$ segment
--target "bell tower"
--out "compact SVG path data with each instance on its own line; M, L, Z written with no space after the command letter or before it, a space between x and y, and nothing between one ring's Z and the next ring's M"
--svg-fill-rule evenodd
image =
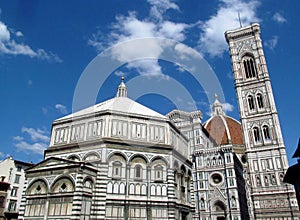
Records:
M239 108L246 150L246 155L248 164L246 170L247 181L250 187L250 196L252 197L247 199L253 203L248 206L251 207L254 219L299 219L298 207L294 191L291 187L283 183L283 177L288 167L288 163L277 112L272 90L271 83L263 50L260 34L260 28L259 24L255 23L248 26L226 32L225 36L229 46L235 85Z

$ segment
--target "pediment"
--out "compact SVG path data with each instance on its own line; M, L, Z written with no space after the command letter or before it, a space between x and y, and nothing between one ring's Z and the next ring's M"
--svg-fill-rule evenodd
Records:
M71 165L79 165L79 162L69 160L56 157L51 157L44 160L32 167L26 170L27 172L30 171L34 171L43 169L47 169L53 168L58 166L61 167Z
M224 193L222 193L220 189L217 187L215 187L213 192L210 194L211 201L212 205L215 201L219 200L222 201L225 201L226 197L225 197Z

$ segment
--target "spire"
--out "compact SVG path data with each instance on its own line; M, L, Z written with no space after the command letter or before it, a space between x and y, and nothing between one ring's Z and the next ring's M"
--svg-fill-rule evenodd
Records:
M215 94L215 101L212 106L212 116L222 115L226 115L225 114L223 111L223 107L221 103L219 102L217 94Z
M119 86L118 85L118 89L116 97L127 97L127 90L126 86L124 82L124 76L122 76L121 80L122 80Z

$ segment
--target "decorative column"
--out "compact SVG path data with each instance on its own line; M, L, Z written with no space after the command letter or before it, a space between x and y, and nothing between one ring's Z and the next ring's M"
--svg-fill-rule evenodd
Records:
M26 190L28 185L28 181L29 180L25 179L23 190L22 195L20 206L18 219L24 219L25 212L26 200Z
M77 174L76 178L76 182L75 187L73 198L72 212L72 216L71 219L80 219L82 202L83 183L83 174L81 169Z
M100 219L104 220L106 218L105 217L106 198L108 177L107 178L108 170L108 164L104 163L100 163L98 167L98 170L96 179L96 183L94 189L94 193L92 206L91 213L91 219Z
M167 169L167 174L168 192L168 215L169 219L176 219L175 216L175 204L176 200L175 193L175 183L174 174L174 170L170 168Z

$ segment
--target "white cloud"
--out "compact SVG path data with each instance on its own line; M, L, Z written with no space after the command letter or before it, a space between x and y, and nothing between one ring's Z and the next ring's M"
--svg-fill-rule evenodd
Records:
M52 62L57 62L59 63L63 61L56 55L51 52L46 52L45 50L41 49L34 50L28 45L26 45L22 43L18 43L13 39L12 38L12 34L14 34L14 31L10 32L8 27L2 22L0 20L0 54L19 55L23 55L28 56L32 58L37 58L42 60L46 60ZM18 37L23 36L23 32L17 31L14 35Z
M0 158L3 158L5 155L3 152L0 152Z
M175 49L177 56L180 56L181 59L186 60L192 58L199 58L200 54L196 52L193 48L189 47L184 44L179 43L177 44L176 44L174 49Z
M15 141L20 141L24 140L24 138L20 136L14 136L13 139Z
M10 39L10 34L9 30L8 30L6 25L0 21L0 42L7 41L11 40Z
M273 15L272 19L277 22L279 23L283 23L287 22L286 18L282 17L284 16L282 15L278 12L277 12Z
M279 40L278 36L273 36L271 39L264 42L264 46L268 47L269 49L274 50L276 47L278 43L278 38Z
M151 17L161 20L163 19L163 15L167 10L171 9L175 10L179 10L178 4L177 6L172 0L147 0L147 2L151 5L150 14Z
M148 2L151 6L149 17L142 19L138 19L135 12L129 12L128 16L120 15L116 17L116 22L112 26L112 30L109 34L106 40L104 40L100 30L89 39L88 44L94 47L100 52L105 48L121 42L125 42L129 40L141 38L148 38L155 37L172 39L178 41L183 41L185 38L185 32L189 25L183 23L179 23L163 20L163 14L170 9L179 10L179 8L176 4L169 0L148 0ZM147 51L148 57L152 57L148 54L153 54L153 57L157 57L162 53L164 45L153 39L153 43L144 44L140 42L131 42L130 45L123 44L119 46L117 50L112 50L112 57L122 62L129 60L133 57L144 57L145 51ZM163 73L161 68L157 60L140 60L128 64L127 68L131 69L134 68L142 75L146 75L150 77L161 77L168 79Z
M221 0L221 3L216 14L212 16L206 21L200 23L200 27L202 31L199 41L199 49L203 52L208 54L213 57L218 56L222 56L223 52L227 50L228 47L225 40L224 36L224 32L232 29L240 27L238 16L239 12L242 25L247 25L253 22L257 22L261 19L257 19L256 10L259 6L259 2L255 0L248 1L246 2L242 0Z
M18 151L22 151L28 154L32 153L31 152L43 155L44 151L47 149L47 145L44 143L35 143L31 144L25 141L21 141L15 144L15 145Z
M31 86L33 83L33 81L32 80L28 80L27 84L29 85L27 86Z
M49 141L49 137L46 135L46 131L45 130L37 129L32 128L22 127L21 131L23 132L21 133L26 133L31 137L29 138L33 141L40 141L47 142Z
M20 31L18 31L15 33L17 37L22 37L23 35L24 34Z
M113 73L117 76L124 76L126 74L124 72L120 71L116 71Z
M165 79L169 79L169 77L168 76L163 74L161 68L161 67L158 62L158 60L150 59L142 59L144 60L140 60L132 62L126 65L127 68L130 69L136 69L139 73L141 75L148 77L159 77Z
M172 39L178 41L183 41L185 38L185 34L184 32L188 25L183 23L176 23L168 21L165 21L160 25L158 35L165 38Z
M67 110L66 106L65 106L61 104L56 104L55 107L61 114L67 114Z
M15 141L14 145L17 149L18 151L22 151L28 154L33 153L39 154L43 154L44 150L46 150L48 143L50 139L46 130L40 129L36 129L32 128L22 127L21 132L27 134L23 137L24 136L14 136L13 139Z
M234 110L234 106L232 104L228 103L222 103L223 110L225 113L230 112L232 112Z

